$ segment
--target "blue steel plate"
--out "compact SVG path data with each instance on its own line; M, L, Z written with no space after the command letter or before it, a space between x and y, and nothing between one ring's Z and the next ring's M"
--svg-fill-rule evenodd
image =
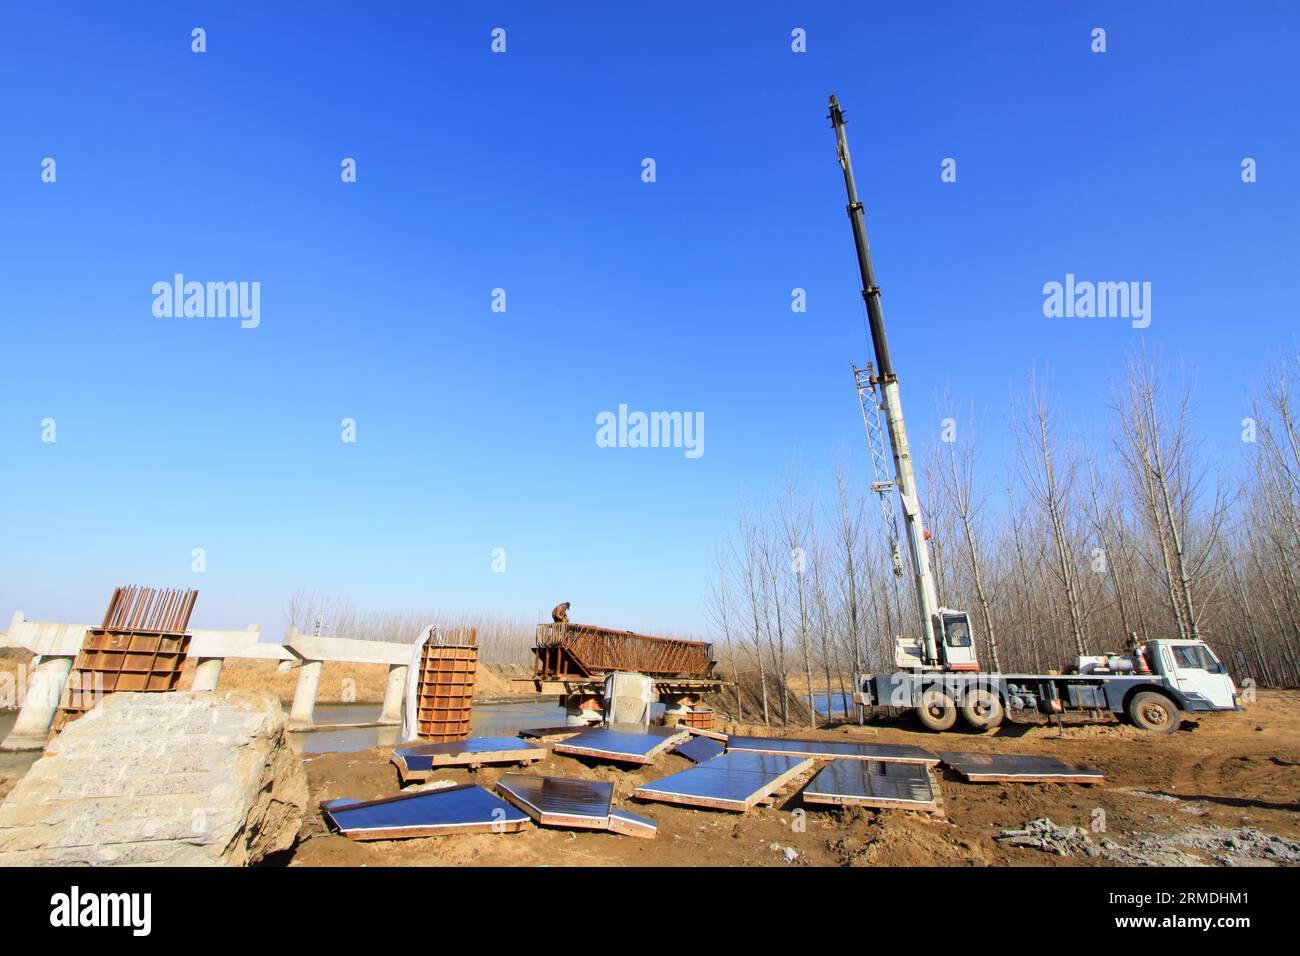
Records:
M587 732L554 745L553 750L562 753L575 747L611 755L644 758L650 751L664 743L664 735L653 733L635 733L606 729L598 729Z
M718 741L705 737L692 737L691 739L679 744L674 748L675 752L679 753L698 764L711 759L723 753L725 749L724 745Z
M497 788L510 793L542 814L600 820L608 819L615 786L609 782L516 773L506 773L497 782Z
M642 834L657 834L657 825L655 821L621 809L612 809L609 814L611 823L620 827L623 831L628 832L636 831Z
M937 764L940 759L934 754L917 746L778 738L733 737L728 738L727 747L729 751L776 752L823 758L844 758L887 761L898 761Z
M500 823L516 823L528 820L528 816L476 784L364 802L333 800L321 806L329 822L344 833L362 833L368 830L388 830L445 828L450 831L464 826Z
M884 800L933 804L935 796L927 768L921 764L869 761L850 759L837 759L831 761L816 775L803 792L805 797L818 796Z
M459 741L419 744L406 747L395 748L394 753L403 760L408 770L416 771L432 769L432 757L447 755L452 756L505 751L515 751L533 749L544 752L544 749L515 737L483 737Z
M774 780L807 761L801 757L742 752L728 752L691 768L643 785L636 793L663 793L706 798L743 804L748 799L768 786Z

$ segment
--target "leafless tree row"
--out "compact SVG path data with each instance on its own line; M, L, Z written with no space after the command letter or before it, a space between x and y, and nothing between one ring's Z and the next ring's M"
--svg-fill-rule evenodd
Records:
M1064 419L1049 377L1035 373L1002 422L978 423L972 404L939 403L940 428L930 442L919 432L922 491L941 603L970 612L983 666L1005 672L1058 670L1078 655L1118 651L1130 634L1209 641L1237 680L1265 686L1300 685L1300 407L1295 390L1300 355L1272 370L1241 425L1240 446L1219 462L1198 437L1193 382L1183 369L1169 369L1143 351L1132 355L1105 403L1082 428ZM897 575L890 537L867 477L838 467L830 493L806 494L791 480L769 502L744 506L734 533L719 553L709 606L724 665L741 678L733 696L738 718L765 723L792 722L792 700L802 704L808 692L826 696L837 713L856 671L892 668L895 635L914 636L919 627L911 580ZM990 438L1002 440L1002 460L988 453ZM804 706L798 720L813 719Z

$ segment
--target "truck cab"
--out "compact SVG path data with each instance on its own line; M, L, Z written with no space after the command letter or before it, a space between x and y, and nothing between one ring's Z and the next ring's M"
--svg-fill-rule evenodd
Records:
M1164 677L1171 688L1179 692L1186 700L1187 710L1198 711L1240 709L1238 691L1230 675L1215 654L1204 642L1191 640L1159 639L1148 641L1145 646L1147 662L1153 672Z

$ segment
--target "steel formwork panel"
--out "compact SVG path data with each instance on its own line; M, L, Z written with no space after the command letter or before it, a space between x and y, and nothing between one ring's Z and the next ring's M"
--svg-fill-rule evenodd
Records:
M609 829L615 833L645 839L653 839L657 834L657 824L651 819L620 809L611 809L609 816Z
M504 797L539 823L544 825L596 829L607 829L614 789L610 782L514 773L507 773L496 783L496 788Z
M615 787L609 782L570 778L548 777L517 773L506 773L496 784L497 791L507 800L534 820L538 825L607 831L643 839L653 839L658 832L654 821L611 806Z
M517 736L535 739L570 737L585 733L591 729L590 725L565 725L561 726L532 728L520 730Z
M689 735L685 731L665 733L649 732L632 732L602 728L593 730L552 745L552 751L560 753L642 765L653 762L662 752L687 739Z
M361 841L410 838L451 834L487 832L498 833L517 832L528 827L528 816L476 784L456 787L371 801L335 800L322 804L322 811L328 826L350 839Z
M948 751L939 753L943 763L971 782L1056 782L1089 784L1101 782L1105 777L1102 772L1047 756L997 754Z
M478 647L471 644L429 644L423 648L418 676L416 710L416 734L420 739L434 742L464 740L470 734L472 701L478 666Z
M684 756L697 764L705 762L724 753L725 749L724 744L710 738L697 736L676 745L674 751Z
M191 639L185 631L198 595L197 591L142 589L133 586L115 589L100 627L87 629L81 648L70 670L51 726L50 737L54 737L67 725L95 707L104 695L116 692L168 692L178 688Z
M426 779L431 773L442 767L463 766L474 768L487 764L536 762L546 756L547 751L543 748L514 737L492 737L432 743L422 743L394 749L391 760L398 768L402 782Z
M851 759L834 759L824 766L804 789L802 795L804 801L811 804L854 805L881 808L898 808L928 810L938 810L937 796L929 769L923 764L870 761Z
M798 755L826 759L850 759L923 764L929 766L937 765L940 759L936 754L915 746L783 738L760 738L731 736L727 741L727 751Z
M737 752L728 752L691 768L643 785L632 794L641 799L743 812L769 796L815 765L814 759L810 757Z

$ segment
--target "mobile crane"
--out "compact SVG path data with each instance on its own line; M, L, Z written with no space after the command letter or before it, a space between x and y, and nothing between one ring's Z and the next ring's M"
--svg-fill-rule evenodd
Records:
M863 706L915 711L924 726L937 731L951 730L960 714L967 725L981 731L999 726L1008 711L1059 714L1068 709L1108 710L1147 730L1169 733L1178 728L1182 713L1242 709L1236 686L1208 645L1198 640L1154 640L1140 645L1134 636L1125 654L1079 657L1067 674L1008 674L981 672L970 618L966 612L940 606L903 414L898 381L888 343L876 278L846 136L844 114L834 94L830 96L830 120L836 135L838 161L841 165L875 363L853 371L877 474L872 490L879 494L897 575L903 576L892 506L894 490L901 508L920 629L919 640L908 642L898 635L894 642L894 674L855 674L855 701ZM887 435L892 470L883 451Z

